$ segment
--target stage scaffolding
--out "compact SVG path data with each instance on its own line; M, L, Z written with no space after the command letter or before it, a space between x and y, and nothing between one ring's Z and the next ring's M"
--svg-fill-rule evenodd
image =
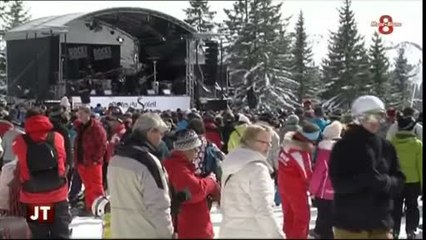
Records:
M199 46L200 41L207 40L220 36L219 34L211 33L197 33L195 34L191 34L186 37L186 75L186 94L190 97L191 101L191 107L195 107L195 98L200 96L195 96L195 82L196 81L194 70L194 66L199 64L198 61L198 54L199 54L197 50Z
M196 39L192 37L188 36L186 39L186 62L185 60L186 66L186 94L190 97L191 103L191 107L193 107L195 103L194 98L194 88L195 82L194 67L194 63L196 56L195 57L196 51L195 52L196 43Z

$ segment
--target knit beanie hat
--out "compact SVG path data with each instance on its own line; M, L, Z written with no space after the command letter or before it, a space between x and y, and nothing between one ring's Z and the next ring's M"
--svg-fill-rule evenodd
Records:
M343 127L343 125L338 121L333 121L331 124L327 125L323 131L323 138L326 139L333 139L340 138Z
M370 95L366 95L364 96L359 97L353 102L351 110L352 114L354 117L358 117L363 114L368 113L377 113L381 112L386 113L385 106L382 100L375 96Z
M406 116L408 117L402 117L398 119L398 126L399 130L409 131L413 130L414 126L415 126L416 122L414 118L410 116Z
M307 121L303 121L302 124L302 129L300 133L305 137L311 141L315 141L318 140L320 132L320 128L315 124L311 123Z
M176 141L174 143L174 149L178 151L185 151L193 149L200 147L202 143L199 137L195 131L191 130L182 130L176 133L177 137Z

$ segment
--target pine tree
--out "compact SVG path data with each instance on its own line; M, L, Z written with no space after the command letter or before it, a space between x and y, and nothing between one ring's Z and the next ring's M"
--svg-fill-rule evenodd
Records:
M291 70L294 78L299 84L297 93L298 101L301 103L303 99L307 97L312 98L313 96L311 95L312 91L310 91L312 87L312 82L310 77L313 77L308 73L313 64L312 59L312 49L308 46L307 39L307 35L305 31L304 22L303 12L301 10L299 16L295 29L295 33L293 35L295 39L294 43L292 47L292 59Z
M372 39L372 44L370 47L369 53L370 67L370 71L372 75L372 81L373 85L372 90L373 90L372 94L373 94L381 99L383 99L387 102L388 93L389 89L389 61L386 55L385 49L381 38L377 32L375 32Z
M226 13L228 20L225 19L219 30L220 34L225 37L224 49L226 54L225 56L225 60L232 57L231 53L237 51L233 49L240 47L241 46L236 45L237 40L245 38L244 26L248 21L248 4L247 0L237 0L233 5L233 9L224 9L225 15Z
M298 83L291 79L291 74L289 70L290 50L289 51L290 43L289 37L285 31L285 26L284 22L281 18L281 4L273 4L271 0L239 0L234 3L233 9L224 10L228 17L225 23L229 34L227 40L231 43L227 49L228 53L227 61L231 69L231 83L236 87L236 96L235 103L240 106L246 104L246 99L247 91L253 87L257 95L260 108L273 109L287 105L291 105L295 104L292 89Z
M309 79L308 83L309 81L308 87L306 93L306 97L314 101L315 102L321 102L322 98L321 97L322 93L326 90L321 80L321 72L319 66L312 64L311 66L307 68L307 79Z
M351 0L345 0L344 6L339 11L339 21L340 25L337 32L332 32L330 37L327 58L323 60L322 68L323 72L323 83L327 88L322 95L326 99L330 99L337 96L343 107L349 107L352 101L359 95L366 90L364 86L371 83L369 68L368 60L362 37L358 33L353 11L350 8Z
M199 32L210 32L214 29L215 25L213 20L216 14L216 12L214 11L210 11L210 8L208 4L208 1L204 0L191 0L189 1L190 7L186 9L184 9L185 15L186 13L186 18L187 19L183 20L192 26Z
M8 30L12 28L16 27L30 20L30 16L28 10L26 10L24 6L24 2L21 0L17 0L19 1L10 1L10 3L4 17L5 24L5 28Z
M370 63L369 58L368 51L363 45L359 52L359 55L357 63L358 65L358 73L354 76L356 77L355 88L355 92L358 96L361 95L369 95L374 94L374 84L372 81L372 75L370 71Z
M6 7L6 1L0 1L0 26L4 25L3 24L4 18ZM0 29L2 29L1 27Z
M6 63L5 46L5 42L4 37L6 9L7 5L7 1L0 1L0 88L2 91L5 87L6 83ZM0 94L4 94L2 93L4 92L0 93Z
M392 73L390 104L392 106L400 107L401 108L410 106L412 85L410 81L413 76L412 74L413 66L409 64L405 55L405 51L403 47L398 50L398 55L395 59L395 67Z

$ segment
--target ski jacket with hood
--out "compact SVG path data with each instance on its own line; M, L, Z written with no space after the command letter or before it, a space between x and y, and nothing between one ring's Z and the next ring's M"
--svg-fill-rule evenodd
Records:
M111 238L117 238L121 239L130 238L171 239L173 232L173 227L171 213L171 201L167 173L157 156L159 151L141 135L136 132L134 132L117 147L117 153L111 160L108 167L107 176L108 186L110 194L111 212Z
M396 122L391 125L390 126L386 135L386 139L390 141L392 141L392 140L397 132L398 132L398 123ZM416 123L412 131L417 137L421 142L423 138L422 139L423 132L423 128L422 124L418 123Z
M20 196L20 201L24 203L33 204L49 204L64 201L68 198L68 185L64 184L61 188L47 192L39 193L28 193L21 189ZM39 115L28 118L25 123L25 131L33 141L37 142L46 140L49 132L53 130L53 125L46 116ZM30 179L30 175L27 163L27 145L21 134L20 136L16 137L15 143L13 146L13 150L18 159L18 165L20 173L20 182L23 183ZM60 133L54 132L54 145L57 154L58 170L60 176L65 176L66 166L66 154L64 140Z
M409 131L398 131L392 141L397 153L402 172L406 175L406 183L415 183L420 182L421 186L423 186L423 170L422 165L423 161L422 148L422 142L417 138L415 134Z
M221 208L223 216L220 231L219 238L264 238L283 239L283 234L282 230L274 216L274 183L271 177L272 169L266 161L266 157L259 153L250 149L241 146L226 156L222 164L222 171Z
M284 137L284 139L281 150L279 154L278 160L279 164L279 168L278 174L280 178L285 178L285 185L293 187L304 187L308 190L309 183L311 179L312 175L311 158L311 154L313 150L313 145L306 141L299 140L295 139L298 132L288 132Z
M241 139L248 125L248 124L245 123L237 126L236 126L230 135L227 145L227 149L229 153L230 152L237 148L239 146L240 142Z
M190 199L182 203L177 222L179 238L208 238L212 239L214 237L213 226L210 217L210 213L207 201L207 195L219 195L219 189L217 184L213 178L202 178L196 175L194 166L186 157L182 152L177 151L173 151L170 157L163 162L169 176L169 180L176 192L184 191L185 189L189 190L191 197Z

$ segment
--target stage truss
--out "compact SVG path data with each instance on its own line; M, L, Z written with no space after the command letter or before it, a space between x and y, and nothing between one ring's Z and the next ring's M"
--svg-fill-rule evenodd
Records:
M193 107L195 102L194 99L194 87L195 83L194 70L194 64L196 51L195 50L195 39L191 37L187 37L186 42L186 83L186 93L190 98L191 104L190 102L191 107Z

